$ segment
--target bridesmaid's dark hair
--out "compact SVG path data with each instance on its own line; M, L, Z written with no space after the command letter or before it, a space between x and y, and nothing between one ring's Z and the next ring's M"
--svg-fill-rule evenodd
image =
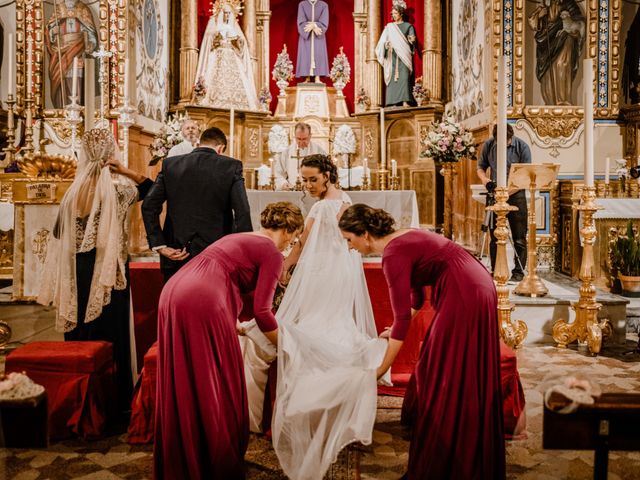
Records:
M331 160L329 156L321 154L312 154L304 157L301 162L301 167L306 167L317 168L320 173L327 173L329 177L329 182L333 184L337 183L338 179L338 173L336 165Z
M299 207L289 202L275 202L267 205L261 214L260 221L262 227L266 229L275 230L285 229L289 234L303 229L304 223L304 219Z
M339 228L344 231L360 236L367 232L374 237L380 238L395 232L394 226L395 221L391 215L382 209L376 209L364 204L354 204L345 210L339 221Z

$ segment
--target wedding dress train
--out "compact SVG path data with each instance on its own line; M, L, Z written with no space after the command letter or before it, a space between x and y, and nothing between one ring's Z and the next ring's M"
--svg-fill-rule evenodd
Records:
M381 364L387 342L377 336L360 254L349 249L339 230L337 216L344 203L352 203L344 192L341 200L321 200L312 207L308 217L314 220L303 250L276 317L279 325L277 394L272 428L274 448L286 475L293 480L308 480L321 479L342 448L355 441L370 445L377 406L376 368Z

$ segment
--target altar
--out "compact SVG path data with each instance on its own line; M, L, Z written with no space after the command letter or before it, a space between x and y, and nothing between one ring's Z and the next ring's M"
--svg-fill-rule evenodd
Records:
M381 208L391 214L396 221L396 228L419 228L420 224L416 193L411 190L400 190L396 191L351 191L347 192L353 203L363 203L375 208ZM300 191L280 191L258 190L248 190L247 193L249 201L253 228L258 229L260 225L260 215L267 204L282 201L288 201L300 207L305 218L309 212L316 199Z

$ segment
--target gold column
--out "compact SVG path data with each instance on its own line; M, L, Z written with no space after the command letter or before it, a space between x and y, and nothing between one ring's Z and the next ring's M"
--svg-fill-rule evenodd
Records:
M180 103L185 104L190 102L192 94L192 88L195 81L195 76L197 67L198 55L197 35L198 31L197 12L197 0L184 0L181 4L181 10L182 20L181 31L180 62Z
M257 56L257 75L258 81L255 86L259 89L265 87L269 88L271 76L271 66L269 62L269 55L270 43L269 41L271 12L270 11L269 0L261 0L256 17L256 44L257 42L256 51L261 53Z
M495 268L493 274L496 285L498 300L498 318L500 335L509 347L518 348L527 336L528 330L526 323L521 320L511 321L511 314L514 308L509 299L510 292L507 283L509 272L506 249L506 244L509 233L507 225L507 212L518 209L506 203L509 196L507 187L496 188L496 203L486 209L494 212L496 216L496 227L495 232L497 247Z
M576 313L575 321L571 324L561 319L553 325L553 337L560 348L564 348L573 341L586 342L591 353L596 356L600 351L603 336L609 336L612 330L610 322L606 319L598 321L598 313L602 305L596 302L596 289L594 284L595 274L594 255L593 246L595 242L597 232L593 216L599 208L595 203L595 187L583 187L580 205L574 208L579 211L583 224L580 230L582 237L583 249L579 276L581 280L580 295L578 302L571 305Z
M423 69L423 85L428 90L431 100L441 104L442 96L442 24L441 0L425 0L424 23L424 32Z
M376 58L375 49L381 33L380 24L381 0L368 0L367 22L368 34L368 46L366 54L366 75L363 84L370 97L372 107L383 105L382 96L381 67Z
M257 27L256 22L256 0L245 0L242 21L242 28L248 45L254 77L254 84L259 86L259 78L257 74L256 63L256 37L257 39L256 30Z

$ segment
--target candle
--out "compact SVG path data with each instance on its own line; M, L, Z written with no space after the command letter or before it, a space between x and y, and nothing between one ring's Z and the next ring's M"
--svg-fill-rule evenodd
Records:
M88 131L93 128L93 124L95 116L95 60L92 58L88 58L84 60L85 64L84 72L85 92L84 98L85 114L85 131Z
M270 168L271 176L275 177L275 169L274 160L273 158L269 158Z
M583 74L584 104L584 117L585 139L584 147L585 149L584 155L585 159L584 170L585 187L594 187L593 140L594 129L593 120L593 81L594 77L593 68L593 59L588 58L583 61Z
M391 162L391 173L393 177L396 177L397 175L397 161L394 159L392 159Z
M605 183L607 186L610 182L610 157L606 157L605 164Z
M380 138L381 146L380 159L380 163L381 169L385 169L386 165L386 140L385 129L384 108L380 106Z
M235 114L235 110L232 106L230 113L230 127L229 146L229 150L230 156L233 156L234 148L234 134Z
M507 130L507 100L506 77L506 70L507 56L502 56L499 58L498 71L497 128L497 187L507 187L507 140L506 136Z
M368 160L366 157L363 159L363 163L364 175L366 175L368 171Z
M9 61L8 76L8 94L13 96L14 101L15 99L15 94L16 66L15 43L14 34L10 32L9 37L9 46L8 57Z
M27 65L26 71L27 77L27 95L30 95L32 93L33 71L33 41L30 37L27 42L28 42Z
M78 57L74 57L73 62L73 67L72 88L72 98L75 100L77 96L78 82Z

